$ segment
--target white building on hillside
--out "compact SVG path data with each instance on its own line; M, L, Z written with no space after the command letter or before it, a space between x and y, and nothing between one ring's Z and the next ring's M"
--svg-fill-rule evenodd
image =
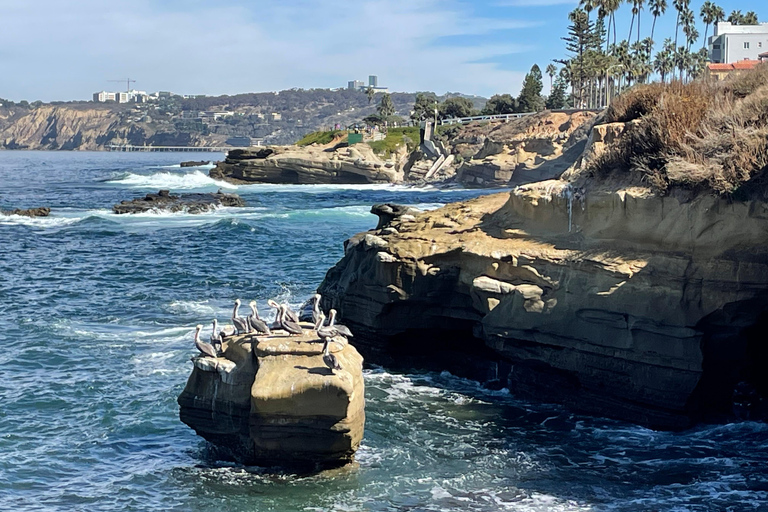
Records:
M93 101L96 102L101 102L101 103L109 101L116 101L116 93L112 92L102 91L93 94Z
M709 38L709 58L712 63L731 63L747 59L754 60L762 53L768 49L768 23L761 23L757 25L736 25L726 22L720 22L714 26L714 35Z

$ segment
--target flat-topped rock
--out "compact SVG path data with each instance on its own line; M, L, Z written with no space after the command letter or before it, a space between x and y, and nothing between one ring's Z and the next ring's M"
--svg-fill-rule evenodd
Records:
M197 357L193 359L193 369L186 386L178 399L181 420L214 445L226 450L236 459L247 464L270 464L289 465L318 464L323 466L343 464L351 460L362 438L364 425L364 385L362 373L363 358L343 337L334 338L329 345L329 352L335 355L342 369L331 371L323 361L322 343L313 330L306 330L303 336L289 336L281 331L267 337L245 335L229 337L223 344L223 353L219 358Z
M168 190L161 190L156 194L149 193L144 197L125 201L113 206L113 212L117 214L142 213L161 210L171 212L178 212L183 211L194 214L207 212L221 206L236 207L246 206L244 202L238 195L219 192L213 193L191 193L176 195L171 195Z

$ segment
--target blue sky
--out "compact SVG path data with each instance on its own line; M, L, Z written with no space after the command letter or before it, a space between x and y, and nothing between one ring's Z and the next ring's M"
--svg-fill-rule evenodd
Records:
M135 88L148 91L169 90L184 94L230 94L291 88L342 87L351 79L366 80L369 74L378 74L380 83L396 91L432 90L441 93L449 91L488 96L495 93L518 93L524 75L535 62L543 69L550 60L564 56L562 38L567 30L567 13L577 5L576 0L271 0L133 0L126 2L43 0L0 0L2 27L0 34L0 96L18 101L89 99L94 91L121 88L108 80L129 77L137 80ZM756 11L762 21L768 21L768 2L725 0L716 2L726 10ZM657 41L674 33L674 16L671 9L656 25ZM630 7L624 4L616 21L619 36L629 31ZM652 17L643 11L641 34L649 33ZM704 0L692 0L696 14Z

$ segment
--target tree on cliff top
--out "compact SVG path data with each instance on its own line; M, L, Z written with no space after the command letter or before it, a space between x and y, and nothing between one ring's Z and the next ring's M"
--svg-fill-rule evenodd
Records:
M473 114L473 104L469 99L462 97L453 97L445 100L439 107L439 115L440 119L448 119L453 118L468 117Z
M534 112L543 110L544 102L541 96L541 92L543 88L541 71L538 65L534 64L524 80L522 89L518 101L518 110L521 112Z
M555 81L551 91L545 103L545 107L548 109L561 109L567 107L566 91L567 85L565 80L560 75Z
M436 95L433 93L418 93L416 96L412 114L410 116L413 121L422 121L433 118L435 109L438 101Z
M516 100L509 94L504 94L500 95L495 95L490 98L481 112L482 115L496 115L514 113L516 110Z
M378 113L380 117L385 118L392 116L395 112L395 108L389 93L383 93L379 104L377 108Z

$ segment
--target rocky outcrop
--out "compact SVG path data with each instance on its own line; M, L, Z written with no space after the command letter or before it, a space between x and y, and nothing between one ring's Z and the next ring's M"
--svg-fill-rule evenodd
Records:
M211 162L207 160L205 161L185 161L180 163L180 167L184 168L189 167L194 167L207 165L211 163Z
M50 208L46 207L36 207L38 208L24 209L0 210L0 214L5 215L14 215L30 217L47 217L50 213Z
M330 343L330 352L336 356L343 370L330 371L323 362L321 346L311 330L302 337L290 337L278 334L258 339L249 335L230 337L224 344L223 354L219 358L199 357L194 359L194 367L185 388L178 399L181 420L210 442L245 464L303 465L307 464L338 465L351 460L362 439L364 424L364 387L361 355L341 337Z
M455 153L462 155L464 161L458 169L457 181L469 187L498 187L522 184L556 178L575 162L583 150L592 125L597 114L589 111L578 111L573 113L557 112L545 112L502 123L497 122L482 126L469 126L450 138Z
M318 292L324 296L324 308L335 307L355 332L359 348L381 359L394 352L399 360L415 352L431 363L447 352L455 353L441 362L443 368L509 388L517 395L564 403L578 410L661 428L683 428L700 419L730 414L737 386L753 389L761 396L768 396L768 345L763 339L768 323L768 211L767 203L729 201L708 195L653 195L646 187L577 189L570 183L556 180L517 187L510 193L492 195L392 221L386 228L355 236L346 243L344 258L328 273Z
M113 206L113 213L120 214L143 213L153 211L183 212L194 214L207 212L221 206L234 207L241 207L246 205L238 195L219 192L213 193L191 193L172 196L168 190L161 190L156 194L148 194L144 197L131 200L126 200Z
M402 171L394 161L385 161L380 159L366 143L351 146L333 147L319 147L315 146L301 147L294 146L269 148L256 150L239 150L230 152L224 162L220 162L209 173L212 178L225 180L237 183L319 184L395 183L403 180Z

